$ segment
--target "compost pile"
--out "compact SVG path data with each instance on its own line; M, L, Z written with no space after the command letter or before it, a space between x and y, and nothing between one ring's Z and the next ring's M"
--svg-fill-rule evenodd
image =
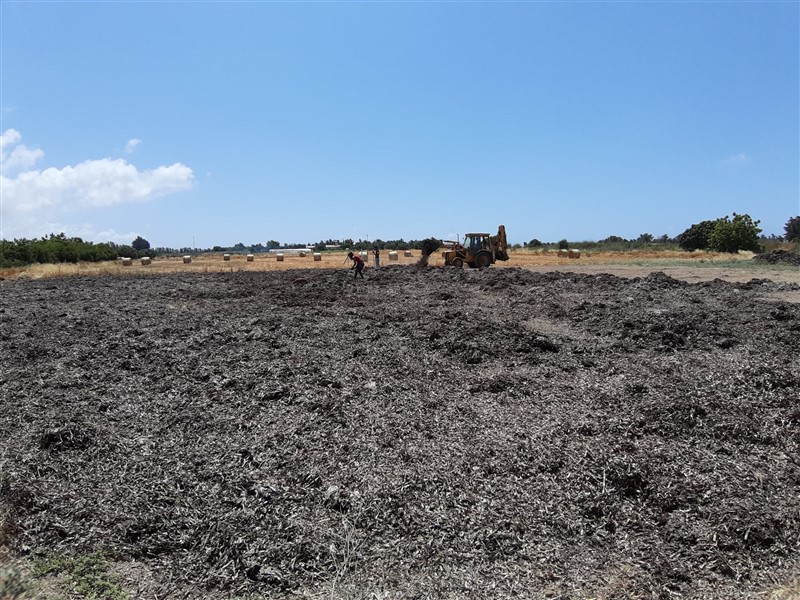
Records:
M797 574L800 537L800 306L769 298L769 293L799 287L765 281L689 284L658 273L629 281L609 275L541 274L513 268L483 270L391 266L357 281L341 271L323 270L74 278L0 282L0 516L0 540L22 557L49 551L78 554L106 548L127 574L132 597L375 597L730 598L773 588Z
M800 253L794 252L790 252L783 250L775 250L754 256L753 260L760 262L765 262L771 264L784 264L800 266Z

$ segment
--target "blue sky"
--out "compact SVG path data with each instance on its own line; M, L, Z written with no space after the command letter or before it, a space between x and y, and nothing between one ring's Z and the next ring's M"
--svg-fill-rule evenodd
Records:
M643 233L677 235L694 223L738 212L760 219L764 233L781 235L786 221L800 212L800 2L17 2L0 2L0 132L2 136L2 237L8 239L62 232L89 240L128 243L139 234L156 246L173 247L316 241L324 238L401 239L443 238L505 224L511 241L597 240L613 235L634 238Z

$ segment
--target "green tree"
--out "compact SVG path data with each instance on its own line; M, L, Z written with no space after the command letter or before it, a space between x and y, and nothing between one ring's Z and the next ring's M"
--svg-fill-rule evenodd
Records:
M619 244L624 243L628 240L619 236L612 235L608 237L599 241L600 244Z
M709 246L709 239L716 225L716 221L707 220L693 225L677 237L678 244L683 250L690 251L701 249L707 249Z
M740 250L757 252L761 249L758 241L758 237L762 230L758 227L760 220L753 221L749 215L733 213L733 220L727 216L716 221L714 228L709 237L708 245L713 251L735 253Z
M796 216L789 219L785 225L784 229L785 231L785 236L786 241L800 241L800 216Z
M406 250L410 249L410 245L402 237L398 240L387 240L385 244L389 248L396 250Z
M150 249L150 242L140 236L137 236L135 240L130 245L138 251L141 251Z
M113 260L116 256L116 246L112 244L95 244L83 241L80 237L68 238L62 233L57 235L53 234L49 236L31 240L25 239L16 239L12 241L0 240L0 266L5 267L29 264L35 262L44 263L90 261Z
M115 247L115 252L117 257L123 257L138 258L139 254L137 250L131 246L125 245L119 245Z
M86 261L102 261L113 260L116 258L116 254L113 248L107 243L94 244L88 243L83 248L81 252L80 259Z
M535 239L530 240L527 245L529 247L533 247L537 248L542 246L543 244L539 239L533 238Z
M558 249L568 249L569 245L568 240L564 239L563 239L558 242Z

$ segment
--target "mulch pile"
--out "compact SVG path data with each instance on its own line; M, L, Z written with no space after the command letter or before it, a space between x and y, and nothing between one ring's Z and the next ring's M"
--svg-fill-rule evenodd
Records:
M790 252L783 250L774 250L766 253L755 255L752 259L759 262L765 262L771 264L783 264L796 265L800 266L800 253L796 252Z
M342 272L321 270L3 281L0 287L0 515L5 515L0 537L17 555L109 549L128 570L149 575L131 584L135 597L287 597L298 594L338 597L731 598L773 587L797 572L800 543L800 361L800 305L768 299L768 293L799 287L765 281L688 284L658 273L631 281L608 275L540 274L514 268L478 270L389 266L359 282Z

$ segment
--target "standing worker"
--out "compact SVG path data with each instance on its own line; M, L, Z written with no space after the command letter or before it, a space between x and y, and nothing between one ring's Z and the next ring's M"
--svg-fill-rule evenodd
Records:
M364 262L360 256L352 254L354 252L349 252L347 256L354 262L353 267L352 265L351 270L355 269L354 277L360 276L363 280L363 274Z
M379 248L376 244L373 248L374 261L375 269L378 270L380 269L380 252Z

